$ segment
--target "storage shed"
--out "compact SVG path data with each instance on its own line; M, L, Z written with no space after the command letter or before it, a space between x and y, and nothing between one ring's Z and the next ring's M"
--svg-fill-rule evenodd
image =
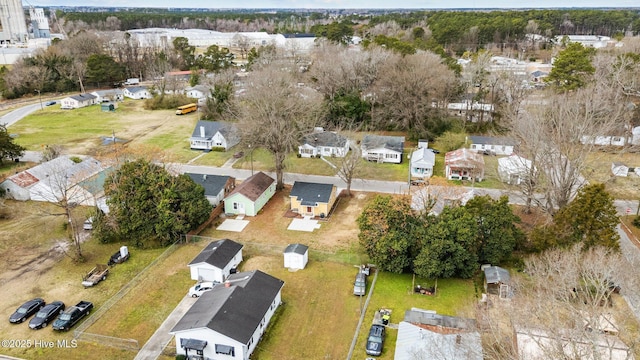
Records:
M301 244L289 244L284 251L284 267L286 268L299 270L305 268L308 261L308 246Z
M511 297L511 290L510 286L511 284L509 271L503 268L496 266L483 266L483 270L485 277L484 288L486 293L489 294L498 295L502 298L506 298Z

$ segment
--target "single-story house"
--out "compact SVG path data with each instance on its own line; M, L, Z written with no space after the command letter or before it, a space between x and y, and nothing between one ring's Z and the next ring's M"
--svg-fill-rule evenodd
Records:
M422 187L416 190L411 193L411 208L415 211L421 213L426 213L434 215L438 215L447 207L464 206L471 199L475 196L474 189L467 190L463 187L451 186L437 186L435 187Z
M223 282L231 273L231 269L236 269L239 264L243 261L243 257L242 253L243 245L229 239L221 239L223 240L212 241L188 264L190 271L192 280L202 281Z
M281 302L281 291L285 282L258 270L248 272L237 273L229 276L224 286L219 285L210 291L204 292L172 329L169 333L175 336L176 354L184 354L187 358L212 359L233 359L248 360L268 327L270 321Z
M510 138L502 137L480 136L469 136L468 140L470 143L470 149L480 153L485 153L493 155L505 155L507 156L513 153L516 142Z
M189 87L185 89L185 93L187 97L198 99L205 99L210 96L211 92L209 87L202 85L197 85L193 87Z
M224 199L225 213L230 214L241 214L249 216L256 216L259 212L275 193L276 189L276 183L274 179L262 172L258 172L242 182Z
M498 159L498 174L502 182L512 185L519 185L526 179L530 177L532 168L532 161L512 153L512 155Z
M548 78L549 73L540 70L536 70L530 73L531 79L531 81L538 83L542 83L547 76Z
M399 136L365 135L361 143L362 155L363 158L369 161L376 161L382 163L402 163L402 155L404 148L405 137Z
M235 178L230 176L210 175L204 174L186 173L195 183L201 185L205 191L205 196L211 205L215 207L219 205L223 200L235 187Z
M289 244L284 251L284 267L290 269L304 269L308 262L308 246L301 244Z
M96 200L82 188L77 186L77 184L95 175L104 169L101 162L89 156L74 156L64 155L50 161L40 164L11 176L2 182L0 186L5 192L7 198L22 201L32 200L57 203L63 200L84 205ZM80 159L80 163L75 161L75 158Z
M96 97L96 103L109 102L115 102L124 100L124 94L122 89L109 89L105 90L98 90L90 93Z
M447 104L447 110L451 115L463 117L472 122L485 121L491 121L494 110L494 104L480 103L469 100L465 100L461 102L451 103Z
M295 181L290 193L291 205L291 210L303 216L319 217L323 218L328 215L336 200L337 194L337 190L336 186L332 184L314 183Z
M426 147L421 147L416 150L411 154L410 163L410 169L412 179L425 179L430 178L433 174L433 168L435 165L435 154L431 150Z
M123 92L123 95L126 97L137 100L142 99L152 99L152 95L145 86L134 86L132 87L126 87Z
M446 153L445 156L445 177L450 180L469 180L482 181L484 174L484 159L482 155L470 150L466 148L462 148Z
M433 359L462 360L483 360L483 353L481 337L474 320L437 314L433 311L418 309L414 308L405 312L404 320L399 323L394 358L396 360Z
M506 298L511 296L511 284L509 271L503 268L496 266L483 266L484 278L484 287L485 293L489 294L498 295L502 298Z
M625 177L627 177L629 173L630 169L628 166L622 163L617 162L613 162L611 166L611 170L614 176Z
M298 152L301 157L316 157L317 155L335 157L345 157L349 150L349 142L347 138L334 132L325 131L321 128L310 134L304 136L302 143L298 148Z
M224 122L200 120L198 121L190 138L190 148L194 150L203 150L208 151L214 149L221 149L226 151L240 142L240 135L239 131L234 124Z
M74 95L64 98L60 101L61 105L61 109L69 109L80 108L92 105L96 103L96 96L90 94L84 93L82 94Z

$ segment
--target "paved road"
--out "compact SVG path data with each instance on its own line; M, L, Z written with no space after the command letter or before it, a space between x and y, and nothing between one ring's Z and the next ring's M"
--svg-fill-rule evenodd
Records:
M8 127L21 119L26 116L36 111L41 109L41 105L38 103L35 104L27 105L16 109L6 114L0 118L0 123L4 124Z
M618 225L617 230L620 237L620 244L621 252L629 264L622 264L623 267L628 266L629 268L636 269L640 268L640 243L629 238L626 232L622 229L622 225ZM640 320L640 279L635 277L626 279L621 292L629 307L639 322Z

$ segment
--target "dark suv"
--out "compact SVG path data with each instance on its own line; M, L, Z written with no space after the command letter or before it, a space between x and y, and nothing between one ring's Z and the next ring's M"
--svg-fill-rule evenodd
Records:
M366 354L374 356L380 356L383 348L384 339L385 335L385 327L382 325L375 324L371 326L371 327L367 341L366 346Z

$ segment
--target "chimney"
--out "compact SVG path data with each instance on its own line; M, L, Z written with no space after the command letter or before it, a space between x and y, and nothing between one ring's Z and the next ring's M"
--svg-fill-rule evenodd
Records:
M458 334L456 336L456 344L459 344L457 345L461 344L461 336L462 335Z
M205 137L205 130L204 126L200 126L200 135L201 137Z
M225 287L227 288L231 287L231 283L228 281L227 280L224 284Z

